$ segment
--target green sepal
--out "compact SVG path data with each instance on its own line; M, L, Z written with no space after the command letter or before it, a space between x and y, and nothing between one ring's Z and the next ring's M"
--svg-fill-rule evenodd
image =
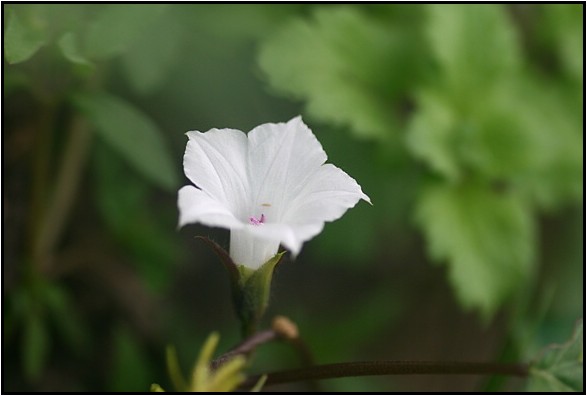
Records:
M225 249L207 237L197 236L197 238L207 243L217 255L228 272L231 284L231 290L233 302L237 315L241 322L242 328L242 336L246 337L254 332L257 324L263 315L268 305L272 278L275 268L280 261L285 252L278 253L256 270L251 269L243 265L235 264Z
M235 301L237 312L242 322L242 328L243 336L249 335L253 333L257 324L268 306L272 279L275 268L280 261L285 252L278 253L255 271L242 265L238 265L240 276L240 293Z

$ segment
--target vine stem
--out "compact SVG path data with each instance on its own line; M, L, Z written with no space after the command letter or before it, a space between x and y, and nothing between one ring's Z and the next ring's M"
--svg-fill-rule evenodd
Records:
M268 373L266 385L287 383L305 380L313 380L360 376L393 375L439 374L446 375L483 375L492 374L496 375L519 376L524 377L528 375L528 364L507 364L488 362L441 362L419 361L367 361L365 362L349 362L319 365L305 368ZM257 375L249 377L242 385L245 388L252 386L258 381L261 375Z

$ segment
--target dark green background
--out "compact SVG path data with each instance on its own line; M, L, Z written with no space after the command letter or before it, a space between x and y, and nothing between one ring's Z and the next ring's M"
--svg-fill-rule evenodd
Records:
M176 191L188 181L181 172L186 131L228 127L247 131L261 123L286 121L300 113L324 146L330 161L354 177L372 199L373 207L362 202L308 243L294 262L288 258L277 268L267 320L276 313L291 317L320 363L376 359L478 360L528 361L545 344L566 339L584 310L583 225L583 5L94 5L20 5L4 5L3 220L3 391L147 391L154 381L169 389L164 360L165 345L175 344L186 372L210 331L220 331L222 352L238 341L238 324L230 303L228 278L212 252L193 236L206 234L227 248L229 232L193 225L177 230ZM524 382L472 377L397 377L328 380L321 384L328 391L440 391L521 390ZM251 373L299 366L296 355L286 345L265 345L254 357ZM38 248L42 234L54 237L47 250ZM305 390L303 382L273 389Z

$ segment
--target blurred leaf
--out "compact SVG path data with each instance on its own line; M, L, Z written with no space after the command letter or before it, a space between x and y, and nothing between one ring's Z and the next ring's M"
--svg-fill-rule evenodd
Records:
M71 32L67 32L58 40L58 45L61 51L65 58L74 63L89 66L93 64L83 55L79 46L79 38L75 33Z
M143 280L147 282L151 290L159 290L167 284L172 266L178 259L181 252L181 247L175 237L175 207L165 208L155 211L148 201L151 190L143 180L136 178L125 163L117 157L114 151L103 144L95 145L94 164L97 205L106 224L115 237L132 255ZM171 220L173 222L165 225L161 219Z
M426 32L434 54L444 76L446 85L454 101L459 104L459 108L466 108L475 100L481 100L494 85L504 79L521 66L521 55L514 27L507 17L504 6L493 4L436 4L428 6L429 16Z
M187 383L181 370L176 350L173 346L167 346L166 351L166 365L169 376L174 387L176 391L182 391L187 389Z
M194 22L194 27L198 33L211 36L222 41L222 45L232 49L231 42L237 42L250 41L254 39L262 38L271 33L273 29L282 25L287 17L299 11L305 5L295 4L283 4L277 7L271 4L247 4L200 4L185 9L186 12L192 12L191 17Z
M527 390L532 393L541 392L584 392L584 357L583 353L584 325L582 318L577 324L570 340L566 343L562 345L553 345L545 349L539 358L531 364L530 371L530 376Z
M88 345L87 332L83 323L72 306L70 299L67 295L64 290L57 286L50 284L46 286L45 293L46 302L49 309L48 312L52 315L54 323L63 340L73 349L74 353L79 353L87 349Z
M94 20L90 23L86 32L84 52L91 58L102 59L118 55L124 51L155 21L166 7L164 4L109 4L102 5L96 11L97 14Z
M123 55L122 59L127 78L137 92L143 94L152 92L160 86L171 69L181 58L182 31L182 25L178 24L174 14L167 13L154 22L150 28L136 40L134 44Z
M90 120L99 135L132 165L152 182L168 191L173 191L179 183L173 160L163 139L161 131L148 117L129 103L121 99L105 93L85 93L74 96L74 102L79 108Z
M516 80L491 91L484 99L483 103L471 104L466 113L460 112L448 99L445 92L434 89L420 90L418 97L419 106L408 127L407 144L413 154L427 163L430 167L452 183L459 181L463 175L473 174L490 182L502 182L526 195L530 202L538 203L541 207L552 208L570 201L578 201L582 195L582 181L583 145L580 118L574 114L570 101L561 90L534 77L519 76Z
M295 19L263 44L259 58L260 66L267 75L273 87L296 98L306 100L307 111L313 116L320 120L350 127L360 137L386 139L397 129L399 108L394 108L394 101L417 78L419 69L420 41L415 31L403 28L399 25L369 17L355 8L327 6L313 13L311 20Z
M516 182L536 201L543 207L548 208L559 207L568 202L580 202L583 196L584 131L583 122L583 111L575 112L567 92L549 84L544 80L534 79L518 79L518 94L503 99L503 106L515 116L521 130L518 134L523 134L524 143L518 151L518 156L525 156L525 166L517 177ZM501 157L495 156L494 161L499 161Z
M565 70L569 75L578 81L582 81L584 70L584 5L580 4L543 4L541 5L544 16L542 28L551 29L555 35L556 48Z
M528 206L523 204L516 196L495 192L481 184L471 184L462 186L432 185L422 192L417 208L417 219L426 236L429 253L435 261L447 261L449 268L449 279L463 308L478 308L486 320L511 296L512 292L526 281L531 271L535 253L534 224Z
M418 96L419 109L412 118L409 125L406 137L408 147L415 156L427 162L433 170L438 172L451 182L455 182L460 179L462 171L458 156L459 139L454 112L447 102L439 94L428 91L421 91Z
M45 42L45 38L42 30L31 21L26 21L21 18L14 9L8 9L6 17L6 27L4 31L3 41L4 45L4 56L6 61L13 64L25 61L34 55Z
M49 337L45 322L38 312L29 312L27 316L22 340L23 342L22 351L23 355L24 373L29 381L36 381L39 377L45 365L49 351Z
M152 392L165 392L165 391L160 385L156 384L152 384L150 390Z
M150 388L152 380L152 369L150 366L148 357L143 346L134 338L138 336L132 333L126 326L120 326L115 329L112 341L112 348L113 354L109 374L109 381L110 391L115 392L128 392L145 391Z

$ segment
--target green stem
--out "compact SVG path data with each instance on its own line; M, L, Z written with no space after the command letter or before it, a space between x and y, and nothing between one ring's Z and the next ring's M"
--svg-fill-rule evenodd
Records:
M370 361L366 362L352 362L328 364L299 369L273 372L268 374L266 385L294 382L313 379L314 380L361 376L392 375L440 374L445 375L481 375L494 374L523 377L528 375L528 366L524 364L508 364L480 362L438 362L416 361ZM257 375L248 378L242 386L246 388L255 384L261 376Z

